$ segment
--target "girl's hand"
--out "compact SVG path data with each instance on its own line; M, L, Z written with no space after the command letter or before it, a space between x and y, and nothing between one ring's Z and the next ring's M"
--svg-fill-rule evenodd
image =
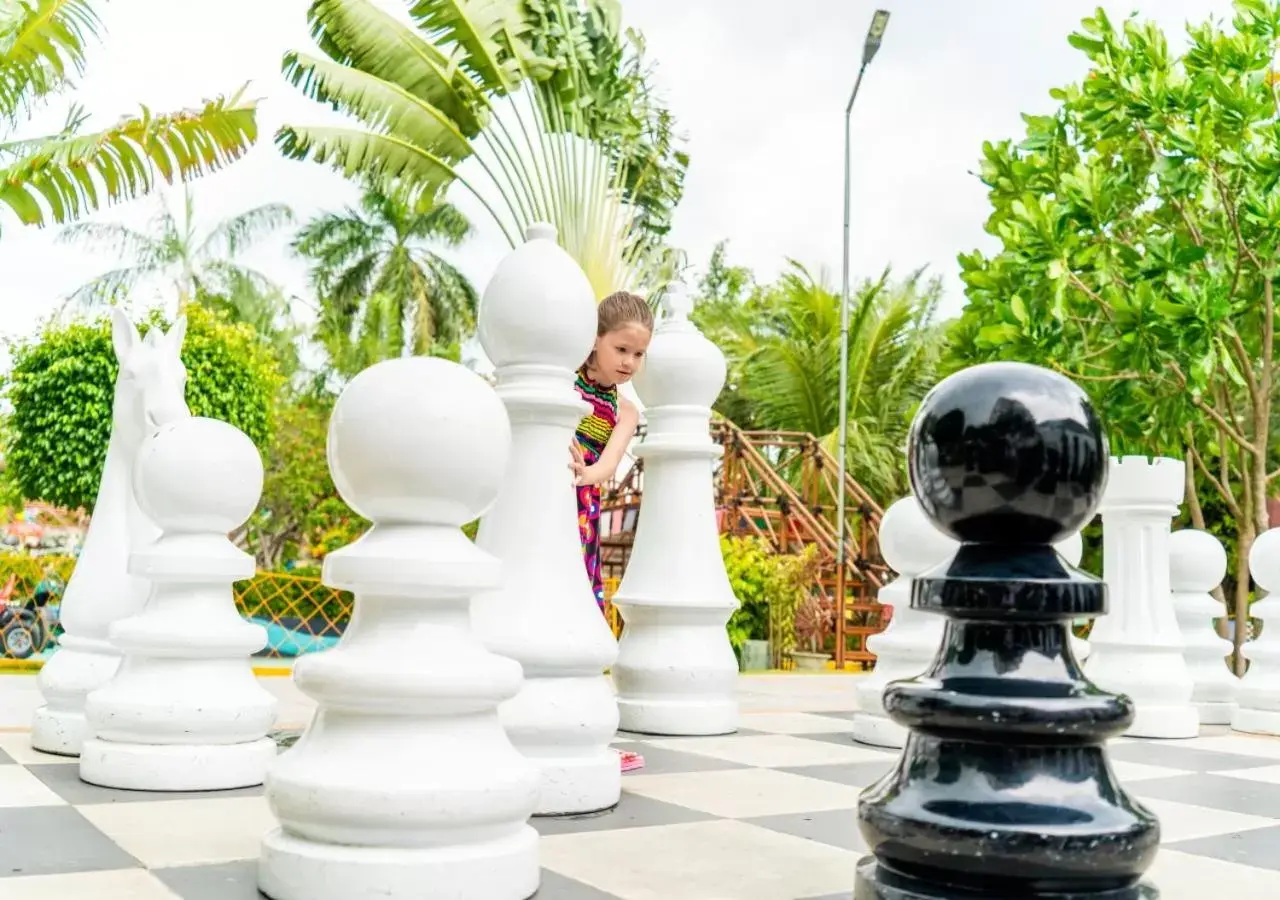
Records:
M582 450L576 439L573 439L570 445L570 461L568 465L569 469L573 472L575 485L582 484L581 480L585 470L587 468Z

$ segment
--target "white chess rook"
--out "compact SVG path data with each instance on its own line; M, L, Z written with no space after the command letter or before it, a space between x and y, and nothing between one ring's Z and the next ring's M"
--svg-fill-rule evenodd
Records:
M1177 513L1185 491L1184 462L1173 458L1111 457L1107 486L1099 510L1102 516L1104 546L1103 577L1108 587L1109 613L1096 620L1090 635L1091 653L1085 667L1086 674L1102 690L1129 695L1135 706L1135 719L1125 734L1137 737L1176 739L1197 737L1199 730L1199 712L1192 703L1193 682L1183 654L1183 642L1173 605L1169 579L1171 521Z
M911 608L910 601L913 578L950 559L959 546L958 542L937 530L925 515L913 494L894 502L884 513L879 527L878 542L885 563L898 574L898 578L880 588L878 601L892 608L892 616L886 630L868 639L868 648L877 656L873 671L857 680L855 690L859 708L853 717L853 736L856 741L874 746L896 748L903 747L907 730L887 716L883 704L883 691L891 681L915 677L927 670L939 649L946 619L942 616Z
M324 583L355 592L355 613L336 648L298 660L294 676L298 688L319 704L313 720L297 744L278 758L268 773L266 797L281 826L264 837L259 866L259 889L273 900L525 900L540 886L537 835L527 822L537 800L538 771L512 746L498 717L498 704L516 694L521 682L520 665L486 651L470 628L470 597L503 582L501 563L467 539L460 529L494 502L510 452L510 428L503 406L482 378L453 363L436 358L404 357L379 363L353 378L337 402L329 425L328 458L334 482L345 502L374 525L359 539L325 557Z
M1258 587L1267 592L1267 596L1252 603L1250 616L1263 620L1261 635L1243 645L1242 652L1250 664L1247 673L1240 679L1237 696L1237 707L1233 712L1230 724L1233 730L1247 733L1280 736L1280 593L1280 532L1280 528L1272 528L1256 538L1249 555L1251 574ZM1236 627L1246 628L1245 623L1238 623Z
M228 789L260 784L277 748L267 734L274 720L276 699L256 681L248 656L266 646L266 629L245 621L236 610L232 585L255 574L254 557L234 546L227 536L252 514L260 498L264 473L258 450L244 433L224 422L206 418L184 418L164 426L142 443L135 466L135 489L139 506L162 531L158 540L131 553L130 572L152 583L151 595L141 613L112 624L109 637L125 658L113 680L87 696L85 711L92 737L84 741L80 761L80 778L96 785L134 790L187 791Z
M110 438L92 517L74 570L63 595L60 617L63 630L58 649L43 666L36 682L45 701L34 715L31 742L38 751L78 757L87 731L84 709L87 694L111 681L120 663L120 654L107 639L110 624L138 613L147 599L149 582L129 573L130 549L151 543L159 532L137 505L133 488L133 462L143 438L161 424L189 415L184 399L185 374L179 357L186 329L186 318L179 318L167 334L153 327L142 340L136 328L118 308L112 309L112 341L119 368L114 392Z
M515 746L537 765L542 775L536 815L588 813L616 806L621 794L621 763L610 745L618 725L618 704L604 670L615 662L618 646L597 604L583 562L569 452L577 425L590 408L574 389L575 372L591 351L596 333L596 305L591 286L581 268L555 242L555 230L547 224L529 228L526 242L503 260L485 291L477 320L482 345L496 367L497 391L511 419L511 456L498 499L481 523L476 543L503 562L505 577L501 586L476 596L472 616L478 634L489 650L520 662L526 678L519 694L499 708L503 723Z
M664 302L666 313L654 335L644 366L635 378L636 390L646 405L647 431L635 454L644 461L644 500L627 569L613 600L625 623L614 671L621 728L638 733L692 736L726 734L736 731L739 711L735 694L738 668L725 626L738 605L725 571L715 514L713 462L724 452L709 436L711 408L727 377L724 355L689 322L691 302L681 286L672 287Z
M1184 658L1193 679L1192 703L1198 708L1201 725L1230 725L1235 708L1240 681L1230 670L1227 660L1232 651L1232 642L1220 637L1214 629L1214 619L1225 616L1225 608L1209 593L1220 585L1227 569L1227 557L1221 542L1210 533L1194 529L1184 529L1172 533L1170 540L1170 582L1177 616L1184 643Z

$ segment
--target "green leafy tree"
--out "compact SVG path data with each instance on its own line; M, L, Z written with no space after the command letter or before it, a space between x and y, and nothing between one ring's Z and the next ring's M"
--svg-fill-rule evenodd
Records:
M242 99L242 93L207 101L202 108L158 115L144 107L140 115L124 117L109 129L91 134L82 131L87 118L79 107L70 108L62 129L54 135L18 137L18 128L54 96L66 90L84 71L87 44L98 35L100 23L89 0L10 0L0 5L0 200L25 224L67 223L114 202L132 199L147 193L161 180L172 183L218 170L242 156L257 137L255 105Z
M1129 19L1117 28L1100 8L1069 40L1092 64L1084 82L1051 92L1061 107L1050 115L1026 116L1026 139L985 145L981 171L993 208L986 229L1001 242L997 252L960 257L969 303L952 334L957 365L1001 357L1053 366L1079 381L1098 403L1115 452L1185 456L1188 464L1187 500L1194 525L1207 526L1201 491L1209 492L1229 514L1236 542L1233 607L1242 620L1249 600L1248 554L1254 538L1269 525L1266 504L1277 475L1273 409L1276 401L1275 290L1280 243L1280 105L1274 59L1280 28L1280 4L1273 0L1237 0L1231 30L1209 23L1188 28L1189 48L1176 58L1158 27Z
M654 97L639 35L621 32L617 0L417 0L409 5L407 23L368 0L312 0L307 16L322 57L293 51L284 58L285 77L311 97L351 116L361 127L285 125L276 138L286 156L331 164L349 177L358 176L385 191L405 190L410 206L422 211L436 204L453 183L473 193L512 246L519 242L527 225L540 220L556 225L562 245L580 263L600 297L622 286L652 293L667 283L679 260L664 244L689 160L678 144L672 116ZM475 172L465 177L463 163L470 163Z
M367 527L366 523L349 510L338 496L329 471L326 453L327 428L335 397L322 390L314 389L285 394L278 405L272 440L264 455L265 474L262 504L249 524L248 542L255 552L263 569L280 569L284 563L317 556L309 547L323 536L338 532L342 543L347 543ZM340 527L354 520L352 528Z
M430 248L434 243L456 248L471 232L470 222L454 207L444 202L421 212L407 203L401 194L370 189L364 193L359 208L323 214L306 223L293 242L293 249L310 263L310 280L319 305L317 335L339 373L350 376L376 362L408 353L426 355L460 342L473 327L477 303L476 291L463 274Z
M6 468L26 499L41 500L60 507L92 509L110 437L114 384L118 369L112 345L109 318L48 326L37 338L14 347L12 370L5 387L12 411L8 421ZM186 398L192 414L224 420L243 430L262 451L271 442L272 400L281 379L273 356L248 326L230 323L216 314L195 305L188 310L188 328L181 356L188 373ZM158 313L150 315L150 326L169 326Z
M741 271L717 283L726 290L696 304L694 320L726 354L730 376L728 387L717 401L717 410L745 428L807 432L816 436L834 456L838 451L840 347L840 297L794 261L776 284L748 289ZM874 495L887 501L907 491L903 452L913 407L935 381L944 333L934 323L942 288L937 280L925 282L921 272L895 283L887 270L878 280L859 285L850 300L848 444L848 471Z

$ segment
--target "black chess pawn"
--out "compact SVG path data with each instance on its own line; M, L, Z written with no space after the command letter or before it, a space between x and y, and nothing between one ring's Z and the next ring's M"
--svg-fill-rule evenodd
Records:
M1130 699L1101 691L1086 679L1069 646L1070 620L1106 613L1106 588L1100 581L1066 564L1051 546L1090 521L1105 486L1108 463L1107 441L1086 395L1071 381L1046 369L1015 363L993 363L966 369L941 382L926 397L912 426L908 451L912 489L935 525L963 543L953 559L914 581L911 606L948 617L942 644L929 671L914 679L890 683L884 695L889 716L911 730L895 769L863 793L858 808L859 827L873 855L859 862L854 900L1145 900L1158 894L1139 880L1159 849L1159 825L1154 816L1124 792L1108 762L1103 741L1122 732L1134 718Z

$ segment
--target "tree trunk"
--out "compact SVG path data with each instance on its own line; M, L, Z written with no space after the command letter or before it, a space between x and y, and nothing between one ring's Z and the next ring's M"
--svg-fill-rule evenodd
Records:
M1233 607L1235 625L1232 640L1233 644L1232 665L1236 675L1241 676L1245 675L1246 662L1240 649L1247 640L1249 621L1249 601L1250 585L1249 552L1256 536L1252 522L1240 523L1242 527L1238 535L1238 551L1236 561L1236 580Z

